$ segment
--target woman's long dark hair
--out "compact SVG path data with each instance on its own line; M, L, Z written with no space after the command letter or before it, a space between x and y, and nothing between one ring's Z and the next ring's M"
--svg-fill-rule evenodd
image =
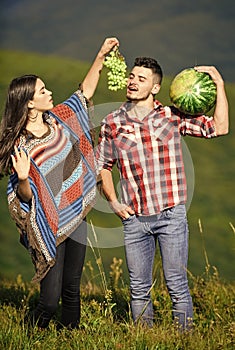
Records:
M29 108L28 107L28 102L33 99L35 91L35 87L38 76L34 75L25 75L20 77L13 79L10 84L8 90L7 98L5 106L5 110L1 121L0 128L0 172L1 176L10 174L10 170L12 165L11 159L11 155L14 149L14 145L22 132L25 129L28 117Z

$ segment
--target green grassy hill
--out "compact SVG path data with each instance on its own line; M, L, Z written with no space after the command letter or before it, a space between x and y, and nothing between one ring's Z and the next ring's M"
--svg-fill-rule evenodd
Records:
M233 120L235 93L235 84L226 84L231 114L231 130L229 135L213 140L203 140L186 137L185 141L191 155L195 174L195 181L194 194L188 212L188 216L190 232L190 243L189 270L194 274L200 274L204 271L205 261L205 250L210 264L217 267L221 277L230 280L234 278L233 272L234 260L234 232L231 225L235 226L234 183L235 165L234 161L235 135ZM48 89L52 90L55 103L62 101L77 88L78 84L83 78L89 67L89 63L57 57L18 52L0 51L0 65L1 69L0 86L0 113L2 113L7 87L11 79L18 75L29 73L38 74L46 83ZM18 234L13 223L9 217L6 202L5 192L6 188L6 178L0 182L0 237L1 241L0 250L0 276L12 279L20 273L23 275L24 280L30 280L33 274L30 258L24 249L18 242ZM113 214L102 213L95 210L89 215L99 235L104 232L107 237L110 229L110 240L116 239L118 235L122 235L121 223ZM94 106L99 106L106 103L111 103L111 107L116 105L115 103L125 100L125 92L110 92L107 88L106 74L104 69L94 100ZM108 244L109 248L100 249L102 257L105 266L110 266L113 256L124 257L123 247L110 248L114 245L111 240ZM165 104L169 103L168 90L171 79L166 77L163 81L163 86L157 98ZM87 251L87 262L94 259L94 255L91 249ZM199 219L202 224L202 234L199 228ZM106 111L105 104L99 111ZM118 227L117 232L112 227ZM117 238L118 243L123 241Z
M162 1L146 0L137 0L133 1L123 0L116 1L100 0L98 7L96 0L82 0L78 1L70 0L42 0L38 2L27 0L19 1L9 0L0 2L0 21L1 25L0 40L0 48L5 49L11 49L38 52L45 54L55 53L62 56L90 61L104 38L113 35L119 38L121 46L128 61L144 54L158 59L167 74L174 74L185 66L200 64L212 64L223 70L223 74L228 81L235 82L235 68L234 64L235 58L234 41L235 9L233 0L197 0L196 7L194 2L185 0L166 0Z

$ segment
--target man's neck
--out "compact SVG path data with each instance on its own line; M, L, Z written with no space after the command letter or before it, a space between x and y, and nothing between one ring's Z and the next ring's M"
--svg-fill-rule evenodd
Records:
M142 120L152 111L154 107L154 103L149 104L151 103L146 104L130 102L130 107L127 112L130 117L134 117L140 120Z

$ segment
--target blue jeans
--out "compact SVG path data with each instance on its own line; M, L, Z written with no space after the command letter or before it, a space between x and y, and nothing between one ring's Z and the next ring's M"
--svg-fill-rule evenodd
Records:
M41 328L46 328L57 309L61 297L62 301L62 307L61 324L66 327L72 328L76 328L80 320L80 282L84 263L86 248L87 228L86 223L84 220L77 229L64 241L57 247L56 258L55 264L49 271L40 284L40 296L38 304L31 317L31 321L32 325L36 325Z
M133 215L123 221L124 229L125 249L128 269L130 278L131 300L131 307L133 318L135 322L140 321L150 326L153 324L153 308L150 293L152 285L152 273L157 239L160 249L164 276L173 307L173 317L184 330L188 328L192 325L193 311L192 300L189 291L187 276L188 244L188 227L186 215L186 210L184 205L178 205L153 216L137 216Z

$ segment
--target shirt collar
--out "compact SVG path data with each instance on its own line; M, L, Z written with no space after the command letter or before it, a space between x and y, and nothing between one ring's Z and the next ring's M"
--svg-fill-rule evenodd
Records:
M127 101L125 102L120 106L119 111L122 111L126 113L128 111L130 104L130 103L131 102ZM162 108L163 106L161 102L157 100L155 100L154 103L154 109L156 110Z
M162 108L163 106L161 102L157 100L155 100L154 103L154 109L156 110Z
M127 112L130 107L130 103L131 102L127 101L120 106L118 110L116 110L115 115L119 115L120 117L120 114L124 116L124 118L128 117L129 119L129 116ZM154 109L149 113L149 117L151 115L153 115L159 110L163 108L163 107L162 103L157 100L155 100L154 103ZM143 121L136 119L139 123L143 123Z

